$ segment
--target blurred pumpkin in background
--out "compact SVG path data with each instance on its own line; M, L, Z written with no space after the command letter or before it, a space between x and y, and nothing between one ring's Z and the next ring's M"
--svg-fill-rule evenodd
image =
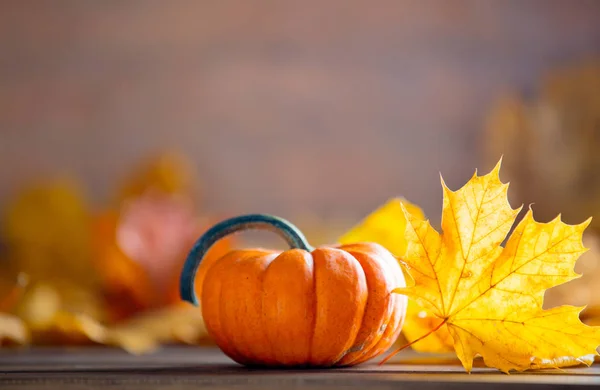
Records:
M592 216L591 224L584 236L584 244L591 249L580 258L575 269L579 273L585 271L584 277L549 290L545 297L545 306L552 307L559 302L575 305L590 305L581 316L595 322L600 315L600 294L597 288L600 277L600 129L600 61L564 67L549 72L542 78L536 98L527 100L516 92L499 98L488 116L483 139L483 155L484 165L493 166L499 157L503 155L502 170L511 187L509 195L512 205L531 204L537 219L549 221L561 211L561 218L569 224L580 223Z

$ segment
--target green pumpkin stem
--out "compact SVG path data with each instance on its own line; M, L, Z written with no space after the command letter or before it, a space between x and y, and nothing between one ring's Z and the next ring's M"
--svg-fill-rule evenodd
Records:
M194 282L197 271L201 261L209 249L218 241L228 235L241 231L253 229L266 230L272 231L278 234L285 239L292 249L302 249L308 251L314 250L308 243L306 239L299 229L289 222L279 217L263 214L251 214L236 217L222 221L211 228L198 239L189 253L184 264L180 277L180 295L183 300L191 303L197 306L199 303L195 291Z

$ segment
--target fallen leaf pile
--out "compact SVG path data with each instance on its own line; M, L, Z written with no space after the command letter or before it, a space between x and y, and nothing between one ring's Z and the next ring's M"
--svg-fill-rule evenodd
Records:
M600 342L600 328L583 324L578 316L583 307L563 306L543 309L544 292L548 289L578 277L573 269L576 261L586 250L582 243L582 235L590 220L577 225L564 224L559 217L547 223L536 222L530 209L507 238L520 210L510 208L507 197L508 186L499 180L500 162L491 173L483 176L474 175L465 186L455 192L448 189L442 180L443 194L442 233L438 233L420 214L409 212L416 207L401 200L394 201L402 208L402 216L397 212L377 227L390 233L381 234L383 246L389 234L398 234L397 229L404 230L404 236L388 247L405 265L415 284L394 292L410 296L410 308L404 331L405 336L417 350L420 343L425 343L424 351L443 352L453 349L467 371L471 370L474 358L481 356L487 366L498 368L504 372L592 363ZM375 218L384 221L380 210L354 230L374 231L367 225ZM342 237L341 241L346 242L349 237ZM354 241L358 235L350 235Z
M0 316L0 345L65 345L102 344L119 346L133 353L149 352L162 344L205 342L207 336L199 309L180 302L178 294L178 276L187 252L196 238L213 223L213 219L199 214L195 193L197 184L192 181L191 165L180 156L172 153L165 153L145 162L127 177L111 199L108 206L96 207L91 206L76 181L68 179L39 181L22 189L8 204L6 215L0 227L6 248L0 267ZM223 240L208 253L207 265L230 247L232 240Z

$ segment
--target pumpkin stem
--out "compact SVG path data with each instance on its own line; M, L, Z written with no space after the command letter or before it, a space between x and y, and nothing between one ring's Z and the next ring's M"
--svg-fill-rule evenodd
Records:
M311 252L313 249L308 243L306 239L299 229L289 222L279 217L263 214L252 214L235 217L225 220L215 225L203 234L196 242L187 257L182 270L180 278L180 295L183 300L191 303L197 306L198 302L194 287L194 281L200 263L203 258L212 245L226 236L240 231L252 229L261 229L273 231L285 239L292 249L301 249Z

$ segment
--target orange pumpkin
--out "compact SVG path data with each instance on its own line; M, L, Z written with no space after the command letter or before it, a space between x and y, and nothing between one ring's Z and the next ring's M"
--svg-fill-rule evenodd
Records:
M376 243L360 243L333 247L311 248L300 231L288 222L273 216L255 214L232 218L213 226L196 243L188 256L182 271L180 285L182 299L197 305L198 301L195 293L194 278L204 254L213 244L225 236L241 230L256 228L273 230L286 239L292 249L282 252L261 249L235 250L220 258L206 272L201 294L202 311L208 333L226 355L241 364L253 366L348 366L362 363L387 351L398 337L406 314L407 300L406 296L390 293L394 288L406 286L399 263L389 251Z

